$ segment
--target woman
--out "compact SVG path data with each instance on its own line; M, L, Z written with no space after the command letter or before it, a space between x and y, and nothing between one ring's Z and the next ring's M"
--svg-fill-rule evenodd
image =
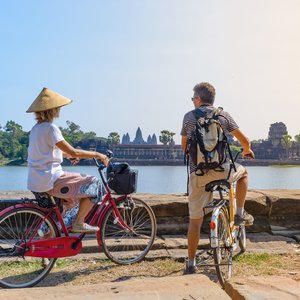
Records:
M99 228L84 223L84 219L92 207L94 203L101 201L102 196L101 192L102 190L100 182L96 177L63 171L61 164L63 160L63 156L69 159L75 159L77 163L80 158L95 158L100 160L107 166L109 161L107 156L95 151L88 151L74 148L65 140L59 128L53 123L53 119L59 117L60 107L70 104L71 100L44 87L41 92L26 112L34 112L36 117L37 122L33 127L30 133L28 152L28 189L34 192L46 192L58 198L64 199L64 212L74 206L79 202L79 209L71 230L73 232L93 233L99 230Z

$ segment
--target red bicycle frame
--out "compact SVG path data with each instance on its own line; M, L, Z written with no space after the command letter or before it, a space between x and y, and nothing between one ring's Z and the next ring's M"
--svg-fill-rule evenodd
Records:
M0 216L3 215L16 208L28 208L43 212L45 215L42 219L33 223L22 235L22 240L28 239L27 241L22 243L18 246L19 250L24 256L28 256L50 258L55 258L73 256L77 255L82 250L82 240L86 233L81 233L76 237L70 236L68 230L71 226L67 227L53 197L48 196L54 206L49 209L42 208L34 204L29 203L24 200L25 203L20 204L20 200L16 200L14 205L7 208L0 212ZM111 194L110 190L104 177L102 172L103 166L98 164L96 160L95 160L101 178L106 191L106 194L100 204L96 203L86 217L86 222L92 225L97 225L101 228L104 216L109 209L112 208L115 219L121 227L129 232L133 230L124 221L117 207L117 203L128 198L128 196L124 195L114 199ZM39 229L46 219L51 219L53 224L55 224L58 237L53 238L35 239ZM100 230L97 233L97 239L100 247L102 243ZM59 229L57 222L58 221L61 225L62 233ZM57 220L56 221L54 216L56 216Z

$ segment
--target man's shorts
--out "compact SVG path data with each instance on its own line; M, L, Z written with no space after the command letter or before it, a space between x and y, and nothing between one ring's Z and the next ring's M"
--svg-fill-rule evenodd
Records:
M211 192L205 192L205 185L210 182L216 180L227 179L228 173L231 164L227 163L223 165L225 172L217 172L213 170L208 171L208 173L202 176L197 176L194 172L190 174L189 187L189 213L190 219L198 219L204 216L203 208L211 201L212 201L213 195ZM236 163L235 165L237 171L232 170L230 176L229 181L234 182L238 180L243 177L246 173L246 169L242 166Z

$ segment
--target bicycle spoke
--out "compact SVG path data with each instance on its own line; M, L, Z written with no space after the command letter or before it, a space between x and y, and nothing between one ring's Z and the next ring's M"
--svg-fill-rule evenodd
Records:
M141 200L124 200L118 207L122 219L115 223L114 212L111 208L104 219L101 229L101 236L103 248L104 251L109 258L115 262L121 264L126 264L136 262L143 259L152 246L155 237L156 229L156 224L154 215L151 209ZM123 221L129 228L122 225Z
M46 276L53 266L56 259L50 259L49 264L45 265L42 263L42 259L37 257L27 257L23 245L27 243L29 239L37 239L41 238L37 235L37 230L42 223L46 222L54 236L58 235L56 228L50 220L46 219L44 213L38 209L26 208L15 208L0 217L0 286L7 288L19 288L32 286L36 284Z

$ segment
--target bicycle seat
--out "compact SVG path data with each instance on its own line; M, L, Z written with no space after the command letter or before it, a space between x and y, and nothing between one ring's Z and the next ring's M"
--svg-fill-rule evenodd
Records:
M51 194L50 196L47 192L35 192L31 191L34 195L36 199L39 206L43 208L50 208L55 206L53 202L52 204L51 198ZM53 197L55 201L57 206L58 206L60 210L62 209L61 204L61 202L59 198Z
M215 189L213 188L219 186L224 186L229 189L230 189L230 182L226 180L215 180L213 181L212 181L207 184L206 183L205 190L207 192L211 192Z

